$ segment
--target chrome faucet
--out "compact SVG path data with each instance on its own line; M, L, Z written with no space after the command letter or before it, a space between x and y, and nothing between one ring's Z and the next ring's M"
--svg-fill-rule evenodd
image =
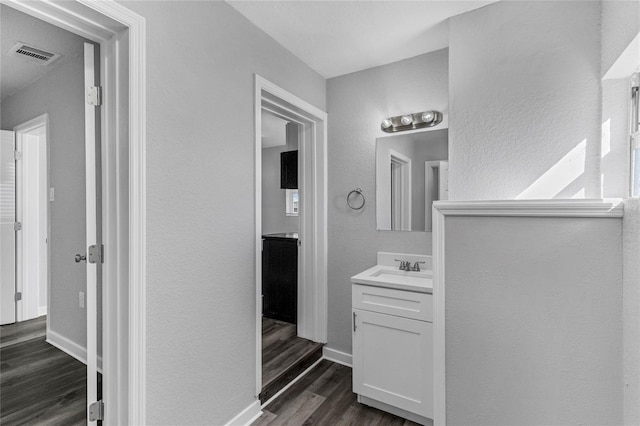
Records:
M409 265L410 270L416 271L419 272L421 270L419 264L424 263L426 262L422 261L418 261L416 262L415 262L413 267L412 269Z
M411 271L411 265L409 261L405 261L396 259L394 259L395 261L400 262L399 269L400 270Z

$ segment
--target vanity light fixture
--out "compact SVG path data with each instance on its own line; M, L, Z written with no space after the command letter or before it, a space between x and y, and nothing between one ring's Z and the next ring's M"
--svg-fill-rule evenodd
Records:
M426 127L432 127L442 122L443 115L441 112L433 110L386 118L381 123L381 129L386 132L390 133L409 130L413 130Z

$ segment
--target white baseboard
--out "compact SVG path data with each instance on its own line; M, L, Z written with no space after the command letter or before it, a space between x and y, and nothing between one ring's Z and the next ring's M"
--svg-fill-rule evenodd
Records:
M250 405L238 414L224 426L247 426L254 422L256 419L262 415L260 400L256 400Z
M323 349L323 358L333 362L347 366L352 368L352 355L344 352L329 348L325 346Z
M47 315L47 306L40 306L38 309L38 314L39 318L41 316Z
M46 338L46 342L52 345L78 360L86 365L87 364L86 355L86 349L76 343L54 331L48 328ZM99 356L97 362L97 368L100 373L102 373L102 357Z

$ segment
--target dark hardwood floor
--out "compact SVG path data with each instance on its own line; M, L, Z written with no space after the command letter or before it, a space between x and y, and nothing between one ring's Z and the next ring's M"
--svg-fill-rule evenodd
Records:
M263 408L263 415L254 422L252 426L267 426L288 425L292 426L307 425L329 426L348 425L385 426L389 425L402 426L418 425L415 423L371 407L358 403L355 395L352 391L352 373L350 368L323 359L318 365L269 404Z
M260 397L261 402L265 402L315 362L322 357L322 344L297 337L296 332L296 325L285 322L262 317L262 381L263 387Z
M46 325L45 316L36 319L0 327L0 425L85 425L86 395L86 366L81 362L45 342Z

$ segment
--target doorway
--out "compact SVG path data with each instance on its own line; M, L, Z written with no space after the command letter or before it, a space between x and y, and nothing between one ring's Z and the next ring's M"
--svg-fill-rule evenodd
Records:
M48 184L48 115L44 114L14 128L16 152L20 155L16 159L16 220L18 228L15 234L16 246L16 322L30 320L47 314L48 302L48 264L49 214L47 190Z
M145 424L145 282L145 146L146 142L145 67L145 23L143 18L116 2L87 2L83 0L64 2L52 6L47 2L24 2L16 0L5 0L3 4L88 39L100 46L100 84L103 103L99 113L102 120L101 134L103 143L99 152L102 166L102 205L98 210L102 215L102 227L104 251L103 277L111 285L103 287L103 335L101 341L103 347L104 387L104 416L115 424ZM91 419L87 407L87 422Z
M267 346L269 337L263 341L263 333L277 326L267 321L263 327L263 274L268 273L272 266L269 258L275 249L277 253L289 253L280 257L285 264L281 269L289 274L288 280L296 278L297 282L293 288L289 286L288 298L295 302L295 324L291 326L293 315L287 314L279 320L284 322L281 334L288 334L295 341L304 341L309 343L301 352L306 352L305 357L294 355L281 357L287 366L279 376L283 386L320 358L322 344L326 343L327 329L327 219L326 132L327 114L256 74L255 87L256 182L255 186L256 252L256 393L264 404L275 393L271 383L262 382L270 377L263 364L263 343ZM263 117L270 121L274 117L285 123L285 141L278 163L274 165L280 185L274 191L279 191L279 201L275 204L282 221L277 228L267 228L263 216L263 197L273 200L272 196L263 193ZM294 170L297 175L295 185L290 183ZM265 361L273 355L265 353ZM274 316L265 311L266 317ZM293 158L297 165L291 166ZM289 300L286 306L293 306ZM284 223L289 218L289 225ZM298 232L294 235L295 226Z
M101 284L100 266L87 253L87 248L99 241L101 228L98 207L101 203L99 184L102 166L96 153L100 151L100 106L85 95L95 85L99 56L97 46L85 38L2 4L2 39L17 47L16 54L2 58L2 87L12 88L9 94L2 94L2 127L14 129L15 137L15 183L16 293L8 295L16 302L16 325L10 329L17 335L25 334L12 342L2 341L4 355L12 358L12 365L2 370L2 393L13 397L2 399L2 421L10 422L7 416L29 419L35 416L46 423L59 414L53 410L42 412L41 408L28 402L32 397L26 389L12 383L44 383L51 379L50 386L64 389L66 384L60 374L61 370L83 372L84 379L64 392L54 393L53 401L69 402L83 415L88 401L97 402L99 391L97 337L101 332L100 324L92 319L100 317L101 304L97 294ZM10 357L23 344L35 344L36 340L52 350L41 351L44 357L40 362L58 368L37 369L30 361L33 357ZM32 340L30 329L21 328L22 322L36 318L46 313L46 324L37 323L42 328ZM58 356L66 361L57 365L52 360ZM35 393L42 392L42 384L32 388ZM23 369L10 368L19 364ZM2 264L0 268L15 266ZM28 323L35 329L36 323Z

